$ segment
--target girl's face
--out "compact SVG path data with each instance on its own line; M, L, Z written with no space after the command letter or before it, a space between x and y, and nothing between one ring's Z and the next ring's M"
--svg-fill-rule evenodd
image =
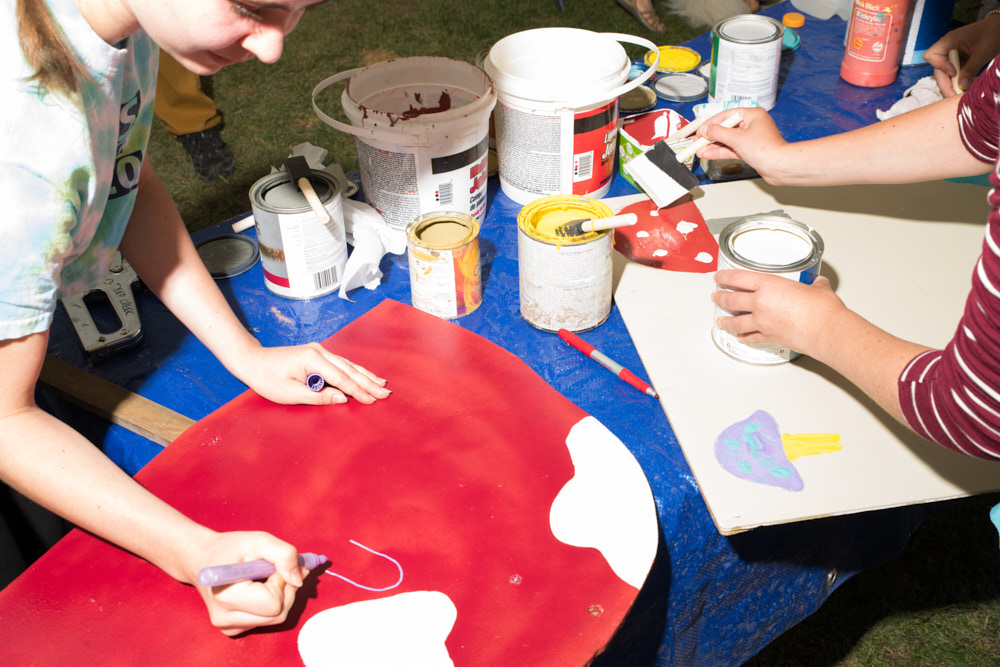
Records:
M273 63L280 57L284 38L297 24L306 7L318 4L326 0L127 0L137 22L163 50L168 52L190 71L202 75L212 74L227 65L256 58L266 63Z

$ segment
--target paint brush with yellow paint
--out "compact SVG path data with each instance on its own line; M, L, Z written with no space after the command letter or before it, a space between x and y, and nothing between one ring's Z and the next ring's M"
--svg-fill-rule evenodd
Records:
M580 236L590 232L607 230L636 224L638 220L635 212L607 217L594 219L578 219L558 225L554 230L555 235L561 237L571 237Z

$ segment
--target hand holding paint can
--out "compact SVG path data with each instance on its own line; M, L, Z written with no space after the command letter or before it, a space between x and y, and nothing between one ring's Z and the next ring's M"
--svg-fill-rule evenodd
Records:
M739 269L771 274L810 285L819 274L824 246L823 241L815 230L799 222L778 215L762 215L748 217L728 225L719 236L718 270ZM736 335L723 330L717 324L718 318L737 314L716 306L712 335L713 340L720 349L736 359L756 365L771 365L783 363L798 357L799 353L777 344L749 344L741 341Z

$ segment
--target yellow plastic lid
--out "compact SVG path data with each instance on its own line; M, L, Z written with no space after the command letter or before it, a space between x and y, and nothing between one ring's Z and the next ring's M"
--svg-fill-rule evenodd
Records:
M701 57L699 53L688 47L680 46L662 46L658 48L659 60L657 71L661 73L686 72L691 70L698 66L701 61ZM651 51L646 54L644 61L647 65L652 63L655 53Z
M805 18L803 14L796 12L790 12L783 15L782 19L782 23L789 28L795 28L802 27L805 22Z

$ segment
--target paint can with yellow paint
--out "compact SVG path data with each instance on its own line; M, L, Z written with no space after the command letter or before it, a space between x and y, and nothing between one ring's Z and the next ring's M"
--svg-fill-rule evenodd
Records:
M556 228L568 222L609 217L615 214L608 205L596 199L582 196L556 195L540 198L523 207L517 217L520 306L521 316L531 325L545 331L557 331L562 328L575 332L585 331L601 325L610 314L612 298L612 274L613 230L588 232L578 236L566 237L557 234Z
M412 306L445 319L454 319L469 314L482 304L482 290L480 256L478 239L480 226L476 218L469 214L457 212L434 212L418 216L406 227Z

